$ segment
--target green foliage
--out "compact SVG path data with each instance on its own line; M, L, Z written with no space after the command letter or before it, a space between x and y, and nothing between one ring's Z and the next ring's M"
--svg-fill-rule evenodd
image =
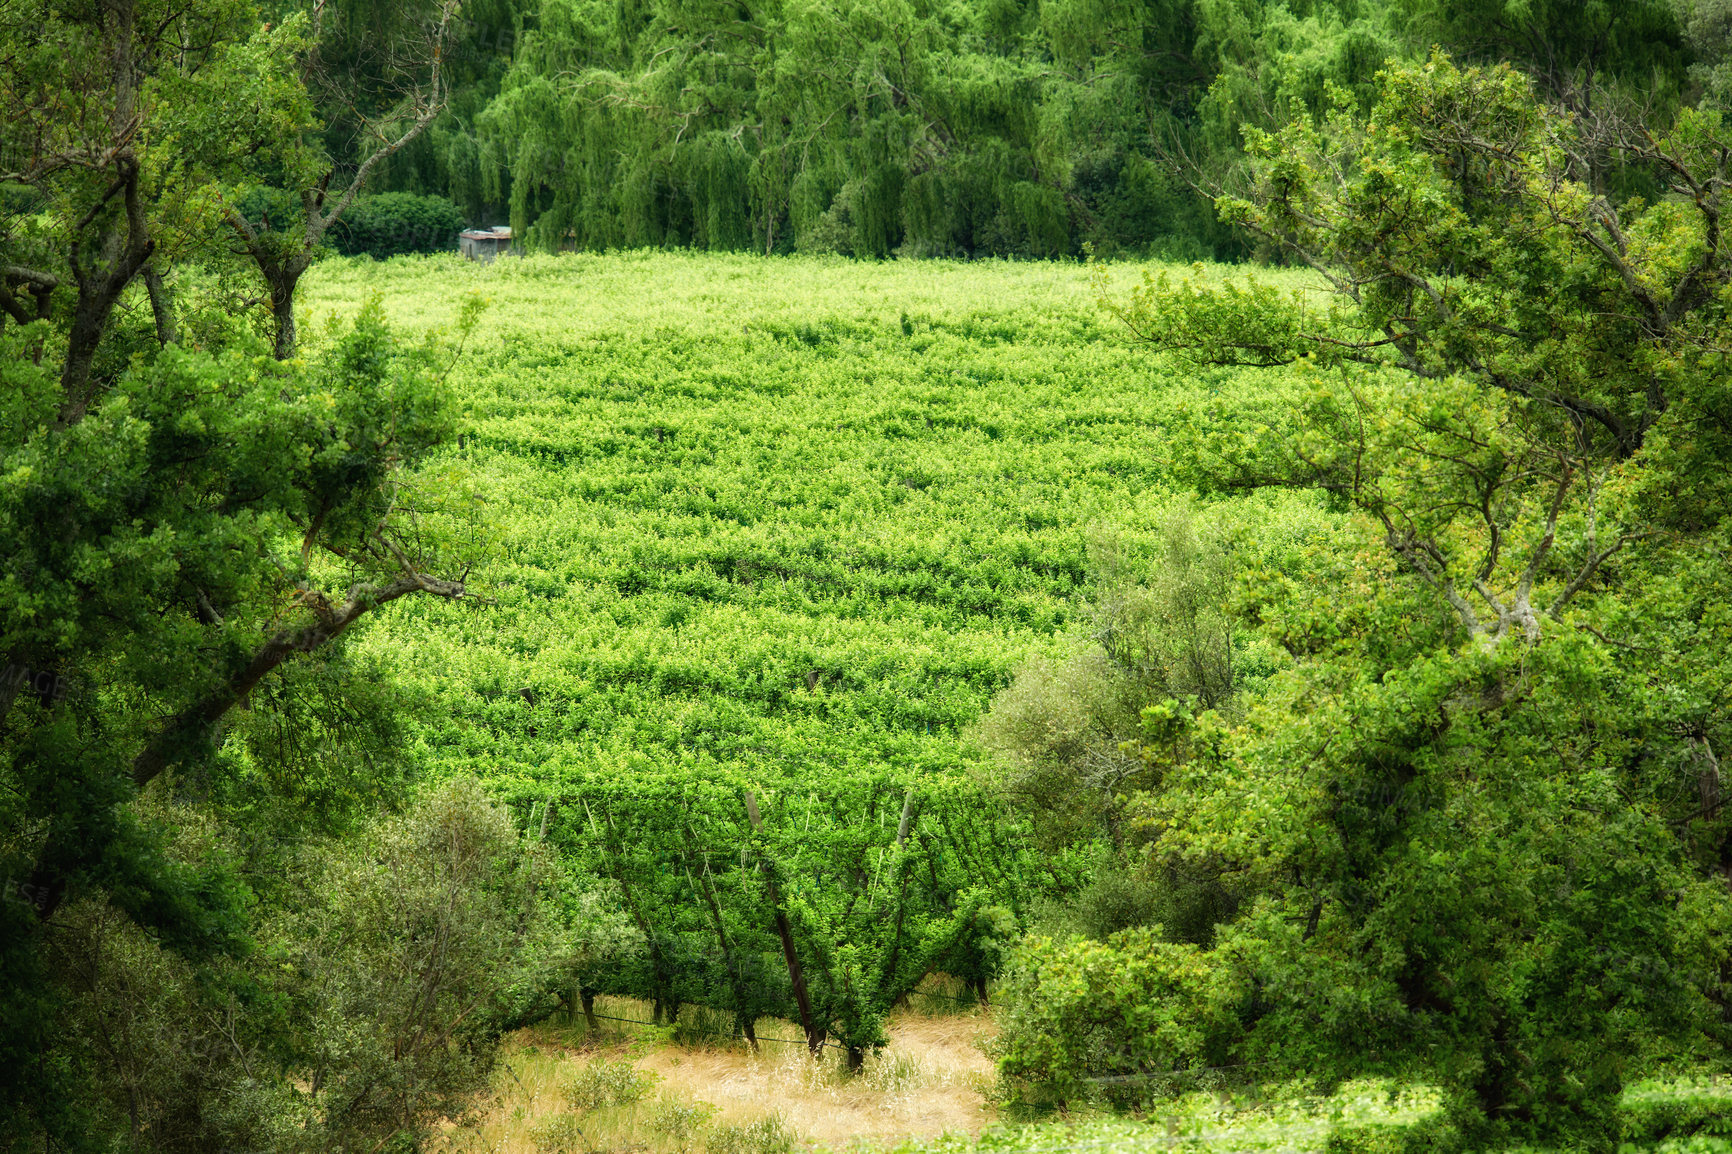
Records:
M708 1120L714 1113L716 1108L708 1103L686 1101L674 1096L663 1094L650 1108L648 1122L650 1129L672 1145L675 1151L683 1152L691 1148L706 1128Z
M638 1072L630 1061L596 1059L587 1063L561 1085L560 1092L572 1110L582 1112L634 1104L642 1100L654 1085L655 1075Z
M1236 1010L1244 995L1231 971L1209 964L1196 947L1162 942L1159 927L1115 933L1105 943L1085 940L1062 945L1036 936L1020 944L1005 981L1003 1000L1008 1004L995 1045L1012 1103L1040 1107L1101 1100L1118 1104L1141 1103L1188 1088L1187 1070L1226 1067L1238 1026Z
M1392 48L1391 38L1325 4L1301 20L1276 7L1180 2L928 5L849 2L598 7L566 0L540 3L495 96L469 128L445 137L451 158L477 156L483 200L509 204L513 224L542 249L677 246L774 252L1050 257L1078 252L1085 241L1107 253L1150 249L1199 255L1235 250L1238 242L1215 226L1153 138L1201 139L1224 157L1238 150L1237 123L1281 116L1293 83L1314 101L1326 77L1362 84ZM1300 71L1306 78L1284 83L1275 74Z
M555 975L583 958L587 928L562 925L549 892L557 877L552 860L522 839L505 810L490 803L474 780L456 779L433 792L408 814L385 824L370 837L315 861L300 904L274 931L273 952L288 972L291 997L305 1015L303 1048L292 1066L313 1088L299 1105L306 1115L297 1141L309 1150L368 1145L394 1133L421 1135L434 1120L460 1112L465 1098L487 1084L501 1027L545 1014Z
M332 242L337 252L347 256L365 254L379 260L400 254L448 251L455 247L457 234L464 225L462 212L450 201L440 196L423 196L407 193L383 193L376 195L359 197L332 230Z
M536 1124L530 1132L539 1154L586 1154L590 1147L578 1117L571 1114L556 1114Z
M238 7L211 4L166 14L124 3L98 13L55 5L31 17L36 32L5 58L7 91L35 93L9 133L36 125L19 196L35 214L27 228L5 230L0 355L9 388L0 428L5 569L0 597L0 778L6 798L0 865L8 886L0 979L6 990L0 1083L5 1140L99 1149L145 1125L161 1150L290 1142L294 1126L282 1064L295 1043L284 994L256 970L261 896L285 896L294 843L349 828L404 799L399 710L413 705L389 684L346 696L358 680L335 639L375 606L416 591L458 589L414 566L449 561L466 509L455 487L414 473L451 424L443 378L454 349L430 334L418 346L400 342L369 309L330 333L322 355L282 364L265 355L243 306L226 300L232 271L213 236L225 197L220 183L265 151L258 137L304 125L305 93L281 68L304 20L259 30ZM215 268L180 278L173 261L209 256ZM103 1021L131 1022L122 1045L104 1035ZM157 51L171 27L179 53ZM77 103L83 119L50 115Z
M378 267L403 318L431 323L454 292L485 285L497 321L453 374L469 405L463 445L449 456L483 482L498 516L497 561L474 575L498 604L456 644L434 642L434 705L411 730L432 771L484 773L572 861L615 881L642 934L642 947L581 974L589 989L659 1000L661 1020L685 1021L693 1004L730 1017L729 1036L762 1015L801 1021L773 911L780 904L804 972L816 1033L864 1054L878 1040L881 1014L934 968L975 984L991 979L1034 896L1076 882L1079 858L1031 854L1028 824L1011 818L973 773L985 759L960 736L1028 652L1076 620L1089 546L1077 521L1119 519L1127 550L1152 550L1165 521L1137 495L1162 483L1160 425L1173 400L1141 396L1132 352L1092 344L1084 274L1025 266L886 266L863 281L857 268L825 260L619 256L530 258L486 269L454 260ZM401 660L447 630L444 616L404 611L364 647L405 682L427 679ZM317 309L354 307L361 268L333 262L319 267ZM749 789L763 822L754 830L744 804Z
M1723 1136L1732 1131L1729 1088L1724 1077L1648 1078L1626 1088L1621 1098L1621 1136L1628 1141L1652 1143L1666 1142L1687 1147L1694 1145L1730 1144Z
M1513 5L1500 0L1397 0L1393 10L1416 45L1441 45L1463 59L1486 64L1512 62L1533 78L1539 90L1559 103L1584 114L1615 85L1643 95L1652 108L1667 98L1676 98L1691 56L1680 25L1686 21L1700 28L1706 5L1658 0L1546 0Z
M1078 1148L1128 1154L1155 1149L1202 1153L1213 1150L1310 1152L1341 1151L1460 1151L1460 1135L1452 1132L1446 1103L1432 1086L1398 1086L1389 1080L1369 1079L1341 1084L1330 1094L1301 1082L1267 1086L1255 1092L1236 1092L1223 1080L1207 1090L1173 1094L1134 1121L1097 1119L1059 1123L994 1125L974 1136L950 1133L937 1137L908 1139L892 1148L900 1154L1008 1154Z
M1695 559L1724 547L1722 352L1726 339L1717 200L1725 158L1718 114L1683 111L1672 130L1622 133L1550 112L1510 68L1464 69L1440 58L1384 73L1369 111L1341 92L1325 114L1252 141L1254 179L1245 197L1221 199L1222 213L1321 274L1310 286L1216 284L1205 271L1177 287L1154 276L1113 311L1175 366L1218 377L1220 388L1189 403L1183 474L1206 490L1321 489L1344 517L1332 539L1252 537L1234 599L1235 624L1286 654L1232 710L1145 709L1141 792L1126 802L1154 863L1213 874L1237 911L1193 957L1203 998L1173 1019L1240 1064L1336 1077L1430 1071L1453 1100L1452 1122L1480 1144L1517 1134L1606 1148L1618 1133L1618 1090L1647 1070L1720 1052L1728 925L1717 748L1725 741L1721 658L1680 641L1721 627L1680 590L1707 577ZM1199 1062L1181 1051L1146 1069L1104 1049L1098 1067L1059 1048L1077 1029L1012 1031L1016 1067L1038 1092L1065 1098L1081 1075L1175 1073ZM1588 185L1604 158L1678 193L1670 199L1613 201ZM1174 946L1126 951L1079 941L1103 989ZM1117 1034L1186 1000L1144 995L1112 1016ZM1012 1011L1031 1021L1049 997L1045 983Z
M718 1122L712 1125L705 1137L705 1154L791 1154L795 1147L796 1135L778 1114L771 1114L747 1123Z
M219 953L147 934L136 897L119 888L91 893L57 910L44 958L55 977L58 1034L48 1052L90 1073L59 1119L76 1119L89 1139L167 1151L234 1147L287 1152L406 1140L460 1106L491 1074L495 1041L503 1028L546 1012L549 981L600 948L613 929L603 911L573 920L558 897L572 886L546 853L527 843L473 782L458 781L433 791L399 818L372 823L347 840L234 853L237 837L202 806L156 797L137 804L161 842L162 868L204 895L204 908L226 917L233 940Z
M1710 85L1724 38L1711 0L1578 4L1437 3L1432 0L1155 0L866 4L858 2L594 5L576 0L507 1L474 16L452 46L459 70L451 112L401 160L388 161L390 187L447 193L476 215L508 214L534 245L547 249L681 246L801 253L1045 256L1146 251L1179 258L1244 255L1245 238L1219 225L1192 188L1227 178L1239 164L1245 127L1270 128L1327 109L1334 89L1369 108L1381 66L1443 46L1476 60L1514 60L1556 101L1585 113L1610 100L1651 98L1669 109L1684 95L1694 47L1698 77Z
M671 1039L677 1044L690 1047L714 1046L727 1043L737 1036L739 1023L738 1016L700 1004L689 1004L682 1006L670 1033Z

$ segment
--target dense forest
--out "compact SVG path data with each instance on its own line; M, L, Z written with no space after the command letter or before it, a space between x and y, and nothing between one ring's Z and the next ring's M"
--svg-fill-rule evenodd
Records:
M669 246L769 252L1040 257L1137 252L1187 259L1243 257L1246 235L1221 225L1197 189L1242 162L1245 127L1275 129L1296 115L1322 113L1332 84L1367 107L1382 63L1442 45L1465 61L1512 61L1532 73L1547 99L1586 110L1599 90L1625 88L1666 106L1713 83L1724 44L1723 15L1705 5L1681 12L1667 0L1620 3L1451 3L1440 0L1072 0L939 3L614 3L556 1L464 8L451 36L452 101L423 137L388 161L379 187L447 196L475 219L510 224L540 248ZM333 68L385 71L393 62L368 47L392 33L374 4L330 9L343 46L326 57ZM361 156L367 145L348 119L333 119L332 155Z
M1620 1142L1721 1141L1732 1040L1732 816L1726 815L1732 279L1723 212L1732 182L1732 4L1716 0L863 0L852 2L0 0L0 1149L148 1151L455 1150L476 1097L508 1074L501 1039L549 1019L596 1028L598 997L641 1001L652 1027L742 1048L781 1043L861 1078L887 1043L886 1023L941 975L957 1001L993 1005L994 1108L1019 1121L1123 1116L1142 1126L1194 1092L1321 1100L1382 1078L1384 1105L1431 1101L1417 1124L1355 1126L1338 1107L1313 1137L1335 1150L1617 1149ZM483 266L447 252L460 225L509 221L526 256ZM579 1083L571 1123L538 1149L597 1149L578 1127L602 1099ZM706 1150L786 1150L775 1127L711 1133Z

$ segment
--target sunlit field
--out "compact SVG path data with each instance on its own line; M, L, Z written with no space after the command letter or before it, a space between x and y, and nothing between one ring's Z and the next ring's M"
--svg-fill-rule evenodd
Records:
M1170 424L1215 385L1167 376L1096 307L1089 268L1077 263L856 262L676 254L511 258L486 267L449 257L329 263L316 268L305 297L309 331L377 296L388 319L410 331L451 323L465 293L485 295L489 311L451 374L462 399L464 437L450 457L487 501L496 559L471 577L493 604L481 612L429 604L395 606L361 644L437 696L440 708L418 733L430 767L481 771L495 787L533 797L567 770L633 759L674 762L697 753L724 766L889 760L946 770L975 761L963 734L1020 661L1079 627L1091 547L1137 555L1149 545L1172 500ZM1130 283L1141 267L1115 266L1114 283Z

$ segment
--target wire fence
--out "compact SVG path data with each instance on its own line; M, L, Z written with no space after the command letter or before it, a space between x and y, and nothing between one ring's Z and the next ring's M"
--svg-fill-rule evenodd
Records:
M657 1028L656 1023L639 1019L628 1019L597 1013L585 1015L597 1019L653 1028ZM756 1036L755 1041L805 1046L810 1047L810 1043L803 1039L785 1039L772 1037ZM819 1048L847 1049L844 1044L826 1039L819 1043ZM746 1041L743 1035L724 1035L730 1040ZM720 1038L725 1036L718 1032L711 1036Z

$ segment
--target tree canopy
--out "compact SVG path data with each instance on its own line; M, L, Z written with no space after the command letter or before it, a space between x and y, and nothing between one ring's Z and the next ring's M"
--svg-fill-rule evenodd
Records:
M1237 629L1285 649L1288 668L1225 706L1194 695L1143 711L1145 777L1125 810L1140 823L1145 878L1202 870L1235 903L1202 946L1138 929L1071 952L1043 945L1022 959L1026 1019L1012 1022L1007 1066L1037 1094L1076 1094L1081 1076L1246 1061L1309 1071L1432 1070L1458 1091L1466 1134L1604 1132L1618 1085L1643 1063L1718 1053L1725 1043L1728 838L1718 754L1727 739L1721 614L1729 419L1726 289L1732 275L1720 229L1729 141L1719 112L1684 109L1665 131L1586 120L1547 103L1512 66L1464 67L1440 56L1384 71L1369 111L1339 90L1326 114L1249 138L1249 181L1217 202L1224 216L1315 276L1297 291L1250 278L1153 278L1107 306L1170 362L1274 377L1268 385L1194 408L1181 458L1202 491L1319 490L1349 516L1346 545L1305 550L1273 570L1246 569ZM1101 969L1131 1003L1174 1004L1172 1033L1133 1044L1134 1029L1084 1042L1055 980L1080 963ZM1662 190L1654 199L1614 198L1589 183L1605 155Z

